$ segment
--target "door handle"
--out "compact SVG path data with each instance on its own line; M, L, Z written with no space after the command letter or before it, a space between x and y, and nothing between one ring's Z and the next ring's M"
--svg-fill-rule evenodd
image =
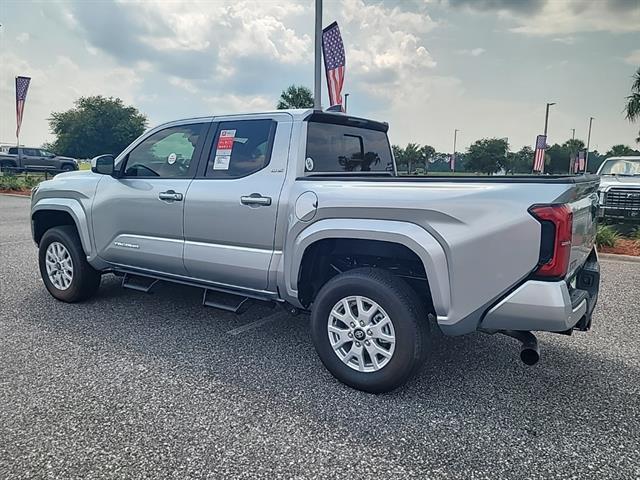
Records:
M181 193L177 193L173 190L169 190L165 192L160 192L158 196L159 199L165 201L182 201L183 199L183 194Z
M242 204L247 205L267 206L271 205L272 200L271 197L265 197L258 193L253 193L248 196L241 196L240 200Z

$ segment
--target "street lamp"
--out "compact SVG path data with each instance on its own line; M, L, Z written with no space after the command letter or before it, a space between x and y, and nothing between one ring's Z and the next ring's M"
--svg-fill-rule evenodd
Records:
M453 150L451 162L452 172L455 173L455 165L456 149L457 133L461 130L455 129L454 128L454 133Z
M557 103L553 102L555 103L546 103L545 123L544 128L544 132L545 140L546 142L546 139L548 127L549 107L554 105Z
M348 98L350 94L349 93L345 93L344 98L345 96L344 106L344 110L346 114L347 112L347 108Z

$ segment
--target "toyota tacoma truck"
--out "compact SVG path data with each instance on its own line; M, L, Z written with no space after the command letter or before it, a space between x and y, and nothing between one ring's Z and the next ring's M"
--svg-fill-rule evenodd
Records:
M478 331L505 334L521 341L520 358L533 365L539 356L535 330L570 334L574 330L588 331L599 292L599 266L594 246L598 176L512 176L398 177L385 123L340 114L305 109L265 113L197 118L167 123L146 132L115 158L107 155L93 159L92 171L66 173L44 182L32 194L31 215L33 238L39 247L39 266L44 285L57 300L75 303L95 295L103 273L120 274L123 286L147 292L159 281L181 283L203 289L203 304L239 312L249 299L279 303L291 312L310 311L310 334L321 361L337 379L355 388L371 392L387 392L404 383L427 357L432 327L454 336Z
M59 156L42 148L9 147L7 154L0 154L0 170L6 172L20 172L24 171L51 172L57 173L78 170L78 161L74 158Z
M600 206L600 215L607 221L619 223L632 223L640 224L640 156L629 156L625 157L611 157L606 159L599 168L597 173L601 178L599 190Z

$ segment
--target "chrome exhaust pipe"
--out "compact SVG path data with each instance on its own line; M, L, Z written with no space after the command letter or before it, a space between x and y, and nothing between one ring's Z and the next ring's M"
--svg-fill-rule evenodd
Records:
M540 358L540 353L538 343L535 335L528 331L502 330L498 332L511 337L520 341L521 343L520 360L524 363L531 366L536 364Z

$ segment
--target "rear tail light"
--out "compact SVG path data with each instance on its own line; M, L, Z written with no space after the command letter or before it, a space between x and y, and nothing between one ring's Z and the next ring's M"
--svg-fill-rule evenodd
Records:
M573 213L568 204L558 204L554 205L535 205L528 210L541 224L541 240L539 262L534 275L538 277L551 278L564 278L568 272L572 242L572 233Z

